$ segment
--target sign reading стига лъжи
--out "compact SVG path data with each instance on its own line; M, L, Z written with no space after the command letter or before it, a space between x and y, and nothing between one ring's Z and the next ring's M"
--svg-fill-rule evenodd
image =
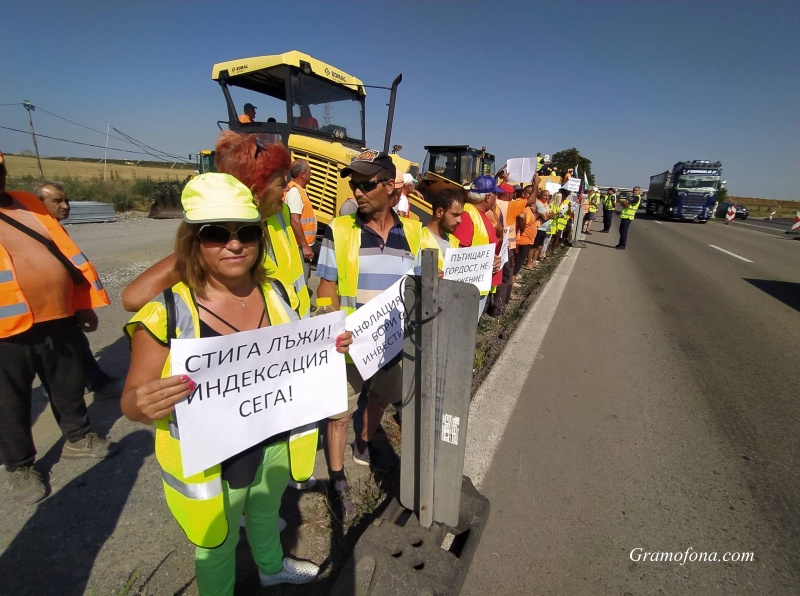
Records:
M492 272L494 260L495 244L474 247L460 248L449 248L445 251L443 264L444 270L444 279L474 284L482 292L490 291L491 287Z
M198 386L190 396L175 406L184 476L190 476L207 469L274 435L347 411L347 393L344 355L335 350L335 339L345 330L344 313L336 312L296 322L218 337L173 340L170 354L172 375L188 375Z

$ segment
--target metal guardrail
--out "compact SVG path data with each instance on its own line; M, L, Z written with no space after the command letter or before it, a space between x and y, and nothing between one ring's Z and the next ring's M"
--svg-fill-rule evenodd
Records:
M116 221L116 214L113 204L94 201L70 201L70 213L69 217L61 222L63 225L89 223L107 223Z

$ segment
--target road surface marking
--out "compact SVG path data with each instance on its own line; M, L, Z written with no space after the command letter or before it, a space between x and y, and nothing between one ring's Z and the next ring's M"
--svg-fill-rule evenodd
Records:
M653 220L655 221L653 222L659 225L663 225L663 222Z
M468 426L468 436L463 473L471 478L476 488L480 490L483 479L494 457L533 363L530 355L538 354L546 333L581 250L571 247L529 312L525 316L503 350L502 356L496 361L491 371L479 388L471 404Z
M737 225L742 225L756 228L767 229L783 232L785 232L787 228L778 228L770 226L758 225L739 221L734 223Z
M727 250L721 248L715 245L708 245L711 247L722 252L741 260L750 263L754 262L741 256Z

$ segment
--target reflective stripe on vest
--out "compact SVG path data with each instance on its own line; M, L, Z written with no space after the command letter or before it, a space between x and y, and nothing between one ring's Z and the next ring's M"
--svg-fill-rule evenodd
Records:
M421 243L420 249L436 249L438 253L438 269L443 271L444 265L444 255L436 238L429 228L423 226L422 230ZM458 240L454 235L450 234L447 239L451 248L458 248L459 244Z
M299 306L292 305L301 318L306 318L310 310L310 298L304 274L302 257L299 251L293 231L289 229L290 215L288 206L284 205L281 211L267 219L265 223L269 239L267 255L265 255L265 264L268 275L284 283L293 287L299 301Z
M312 204L305 189L291 180L287 186L287 190L293 188L297 189L302 201L303 207L300 217L300 221L306 243L310 246L313 245L316 239L317 227L317 221Z
M39 223L62 254L71 260L88 283L73 286L72 303L74 311L91 309L110 304L110 300L102 285L96 270L59 223L52 217L43 204L35 195L25 192L16 192L10 191L6 193L21 204ZM0 338L10 337L28 330L33 324L33 315L26 298L17 281L13 262L8 251L0 244L0 306Z
M632 198L637 200L635 202L631 201L628 207L624 207L620 216L623 219L627 219L634 220L636 212L641 202L641 197L638 195L633 195Z
M190 477L184 477L180 448L179 423L174 414L156 421L155 448L157 460L162 470L162 484L169 509L192 543L207 548L213 548L223 543L228 534L222 490L221 465L217 465ZM175 299L176 323L176 337L187 339L199 337L199 315L189 288L182 282L172 288ZM162 294L139 311L125 327L125 332L131 337L140 324L160 342L167 344L166 313ZM282 299L279 291L268 283L261 286L269 320L272 325L287 323L298 318L296 313ZM295 445L292 438L289 443L290 460L295 468L305 471L313 467L316 454L316 436L313 450L307 449L315 430L304 426L294 460L291 453ZM170 376L171 366L169 356L162 370L162 377Z
M597 209L600 197L600 193L593 193L589 195L588 201L589 205L588 211L591 213L597 211Z
M602 197L604 207L609 210L613 210L615 206L615 196L613 195L606 195Z

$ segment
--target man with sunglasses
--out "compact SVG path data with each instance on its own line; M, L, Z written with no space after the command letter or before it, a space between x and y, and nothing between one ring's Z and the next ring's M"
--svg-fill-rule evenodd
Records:
M342 177L350 177L349 183L358 206L356 214L336 217L327 229L323 238L316 272L320 279L318 296L330 298L334 307L349 314L391 286L413 267L418 273L421 236L420 222L401 218L391 209L391 197L395 190L396 167L388 154L367 149L340 172ZM401 357L397 357L381 369L365 383L352 361L347 363L348 410L329 419L327 437L333 512L343 523L352 520L355 511L344 469L344 461L348 424L357 407L358 398L363 387L367 389L367 405L364 413L362 431L352 444L353 460L360 465L368 465L376 469L387 469L393 465L381 460L372 440L387 406L399 400L402 387Z

